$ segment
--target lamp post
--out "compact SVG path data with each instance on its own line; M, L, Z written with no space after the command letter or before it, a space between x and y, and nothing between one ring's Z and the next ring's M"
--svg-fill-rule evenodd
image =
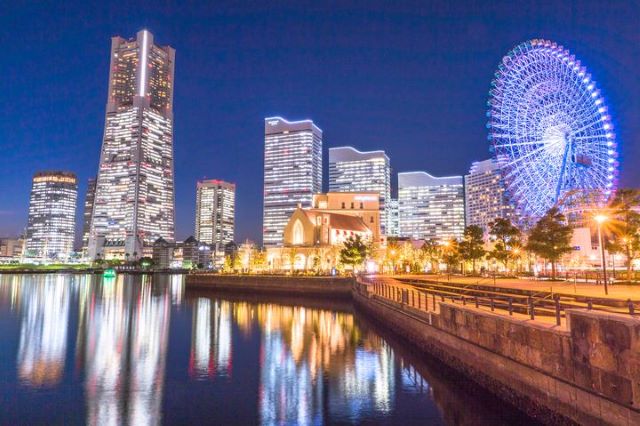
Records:
M602 224L609 218L603 214L599 214L594 217L597 224L598 237L601 253L601 262L603 273L603 279L604 285L605 295L608 295L608 286L606 268L606 262L604 248L604 244L602 236Z

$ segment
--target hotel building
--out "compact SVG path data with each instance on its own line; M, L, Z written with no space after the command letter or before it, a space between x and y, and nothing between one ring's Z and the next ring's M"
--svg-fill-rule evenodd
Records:
M25 256L30 257L53 259L65 259L69 257L73 250L75 231L75 215L77 199L77 179L75 173L60 171L46 171L36 173L33 178L30 200L28 222L26 234Z
M86 256L88 252L88 246L90 230L95 198L96 182L96 178L91 178L88 180L88 184L84 202L83 221L82 246L82 253Z
M321 191L322 183L322 131L310 120L290 122L280 117L265 118L264 192L263 229L263 244L267 247L282 246L284 229L291 215L298 206L304 207L311 207L313 194Z
M159 238L174 241L174 170L173 147L173 92L175 51L172 47L155 45L151 32L142 29L134 38L126 40L117 36L112 38L109 84L104 132L89 241L89 257L118 258L136 259L142 256L145 248L150 255L151 244Z
M398 201L399 207L400 236L416 239L431 239L444 240L452 238L461 238L464 231L464 192L462 176L442 177L435 177L425 172L407 172L398 174L399 197Z
M361 152L352 147L347 146L343 147L329 148L329 192L353 192L376 191L379 195L381 214L381 225L382 233L387 235L389 226L388 202L390 199L391 182L390 161L384 151L377 151Z
M205 180L197 182L196 205L195 232L195 239L199 241L213 246L216 253L224 251L224 246L228 243L234 241L235 233L235 184L219 180Z
M484 161L474 162L471 167L468 175L464 177L465 185L465 220L467 226L474 225L480 226L483 230L487 231L491 222L497 218L512 218L513 214L513 208L508 202L506 195L500 170L494 160L490 159Z

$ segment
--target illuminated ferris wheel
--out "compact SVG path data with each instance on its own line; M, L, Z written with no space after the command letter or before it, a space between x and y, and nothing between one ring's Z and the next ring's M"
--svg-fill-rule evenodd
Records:
M569 194L582 191L599 193L598 204L603 205L615 189L617 172L617 156L614 130L604 100L591 76L575 57L562 47L550 41L534 39L517 46L504 57L498 68L490 90L488 120L489 137L495 159L502 170L508 195L523 217L539 217Z

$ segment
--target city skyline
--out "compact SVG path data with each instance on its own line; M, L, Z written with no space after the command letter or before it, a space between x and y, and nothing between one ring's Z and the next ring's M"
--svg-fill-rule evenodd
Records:
M176 130L177 239L185 239L193 230L194 181L205 176L238 182L240 190L238 197L237 239L260 240L262 138L259 129L265 116L281 115L293 120L309 118L320 124L325 132L324 158L329 147L350 145L362 150L385 150L393 160L394 173L405 170L428 170L437 175L465 174L472 162L489 158L486 136L486 99L492 74L503 55L513 46L532 37L544 36L562 43L583 59L603 89L615 119L622 159L636 155L638 100L622 98L625 93L637 93L637 79L624 75L637 51L637 35L625 21L615 23L620 35L615 37L592 31L625 11L622 6L604 7L586 4L584 10L562 6L557 11L529 8L528 13L474 8L466 12L453 7L445 12L465 22L454 35L449 24L437 23L432 32L426 29L428 10L421 11L414 20L401 6L393 17L385 18L385 10L355 11L353 18L344 18L352 10L342 9L335 12L344 22L336 49L314 43L301 25L311 22L313 28L326 33L334 21L324 10L304 11L286 7L275 19L292 24L297 31L292 40L291 53L303 58L306 47L312 47L318 56L290 71L279 66L280 55L269 61L254 52L261 44L241 30L211 47L211 52L225 52L225 43L240 50L236 59L215 56L221 63L204 61L193 53L202 43L187 46L202 25L177 31L162 14L137 11L123 23L109 15L93 27L84 41L96 46L74 52L92 71L91 76L73 79L73 86L60 78L75 61L66 66L33 46L31 56L11 51L18 64L8 67L13 76L22 64L25 71L5 93L17 99L6 115L8 123L19 123L17 127L0 126L0 132L10 154L3 160L2 179L11 190L0 196L0 235L17 234L26 226L30 177L36 170L57 168L74 171L78 176L80 193L85 194L87 178L95 174L104 117L104 92L108 81L105 60L109 37L117 33L127 36L147 27L162 43L176 47L186 76L176 79L176 113L178 126ZM244 67L255 62L270 64L265 82L258 84L256 95L248 95L223 75L235 71L244 85L258 79ZM260 34L275 30L269 22L257 18L248 10L236 10L233 21L254 22ZM637 186L639 172L622 167L620 186ZM68 50L65 41L78 33L69 30L49 49L57 55ZM322 63L340 64L330 82L315 67ZM513 18L504 29L487 18L493 11ZM403 30L389 42L374 39L375 27L392 34L402 26ZM53 76L35 76L27 71L37 63L53 71ZM82 112L64 119L65 131L53 131L69 108ZM220 118L225 122L213 137L207 125ZM358 73L368 71L372 81L365 84L353 79ZM385 53L402 69L397 72L384 65ZM287 46L283 33L265 47ZM34 96L27 102L19 94L32 84ZM426 42L421 48L407 42L413 35ZM462 86L444 95L431 80L449 91L457 82ZM375 48L368 55L356 47L368 43ZM349 37L347 32L363 24L363 33ZM42 85L48 82L52 96L42 97ZM46 24L27 37L37 37L49 28ZM6 27L24 35L16 26L20 17ZM561 30L556 24L562 17L569 24ZM301 88L308 87L314 99L307 99ZM216 99L215 103L204 101L199 92ZM228 144L239 149L222 155ZM415 60L407 57L402 52L417 53ZM205 35L222 31L212 26ZM224 27L221 13L215 22ZM58 98L71 105L59 107ZM491 39L479 37L475 34L491 34ZM72 13L65 19L72 21L78 17ZM473 72L475 82L469 81L468 73ZM194 108L207 112L193 115ZM231 102L229 110L220 105ZM383 90L372 90L380 83Z

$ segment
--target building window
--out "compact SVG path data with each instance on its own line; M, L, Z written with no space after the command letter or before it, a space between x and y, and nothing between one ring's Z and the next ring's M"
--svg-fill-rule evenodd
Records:
M345 202L342 202L341 205L342 209L345 209Z
M351 202L351 209L354 209L354 204L355 203Z
M360 202L360 209L363 209L363 204L364 203Z
M302 245L304 242L304 230L302 224L299 219L294 223L293 230L293 236L292 240L293 245Z

